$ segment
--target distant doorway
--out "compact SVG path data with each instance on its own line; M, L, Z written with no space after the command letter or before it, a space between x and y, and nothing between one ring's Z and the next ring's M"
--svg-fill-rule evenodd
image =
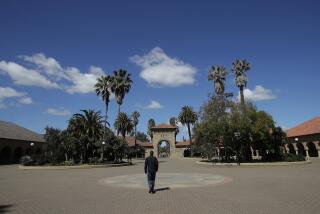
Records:
M163 157L165 158L170 157L170 146L169 142L165 141L160 141L158 145L158 157Z
M15 148L13 157L13 161L14 163L18 163L20 160L20 159L23 155L23 149L20 147L16 147L18 148Z
M309 156L312 157L318 157L318 152L316 147L314 143L312 142L308 142L307 144L309 151Z
M2 148L0 152L0 163L2 164L6 164L10 163L11 159L11 152L12 152L10 147L6 146L7 147Z

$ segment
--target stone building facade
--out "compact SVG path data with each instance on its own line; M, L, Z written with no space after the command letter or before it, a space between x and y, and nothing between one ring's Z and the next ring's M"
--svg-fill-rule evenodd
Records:
M152 147L146 148L146 156L147 156L151 150L154 151L154 155L159 158L159 145L164 141L169 144L169 157L172 158L180 158L185 156L185 152L188 148L190 145L190 143L184 142L177 142L176 139L176 131L177 127L166 124L160 124L160 125L152 127L151 129L153 134L152 142Z
M320 157L320 117L316 117L296 126L286 131L287 137L287 142L285 145L285 153L301 154L307 157Z
M24 128L13 123L4 121L0 121L0 164L5 164L18 163L21 157L25 155L40 154L44 151L45 147L45 142L43 136L32 131Z

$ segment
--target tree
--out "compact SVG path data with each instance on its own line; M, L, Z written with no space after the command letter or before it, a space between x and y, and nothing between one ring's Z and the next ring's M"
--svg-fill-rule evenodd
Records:
M191 145L192 143L191 129L190 126L193 125L194 125L198 118L197 113L193 111L192 107L188 106L184 106L181 111L179 115L179 121L183 124L181 125L186 125L188 129L188 133L190 142Z
M154 119L153 120L152 118L148 120L148 132L147 132L151 139L152 141L153 137L152 128L153 127L156 125Z
M177 121L178 122L176 118L175 117L171 117L169 121L170 125L176 127L175 135L177 135L179 133L179 129L177 125Z
M105 113L104 130L104 137L105 139L106 132L106 128L108 117L107 118L108 107L110 100L111 81L111 78L108 74L107 76L101 76L101 77L97 79L97 83L95 85L95 91L97 95L97 96L101 96L102 99L105 104Z
M69 159L73 160L74 155L76 155L76 142L74 138L72 136L68 131L69 130L63 130L60 135L61 137L61 146L64 152L65 157L65 161L68 161Z
M244 88L246 87L247 83L247 78L246 73L249 69L250 71L250 63L245 60L241 60L237 59L232 65L232 70L234 73L235 77L235 81L237 86L240 90L240 102L243 108L245 108L244 95Z
M134 146L136 150L136 144L137 140L136 138L137 130L137 126L139 122L140 113L138 111L134 111L131 116L132 116L132 119L134 127L134 133L135 139Z
M222 147L226 148L231 146L230 144L230 140L225 138L232 135L227 135L228 127L228 117L227 112L224 105L225 101L222 99L218 99L209 99L208 102L201 106L199 114L199 122L195 125L194 129L195 147L195 151L201 152L202 154L206 156L210 159L214 156L217 156L218 154L225 159L228 151L222 152Z
M47 126L45 129L45 133L44 138L48 145L47 152L48 150L50 160L49 161L53 163L54 163L58 162L61 157L60 151L59 147L61 142L61 130L56 128L50 127Z
M120 113L120 106L122 105L125 94L129 92L131 87L132 81L130 78L131 74L127 73L127 71L123 69L118 69L120 70L116 70L111 78L111 90L114 94L115 95L118 106L118 116Z
M148 141L148 137L144 132L140 132L138 131L136 135L136 139L142 142L148 142L149 140Z
M87 159L93 152L95 142L96 142L101 139L102 135L102 117L99 111L98 112L93 110L81 110L81 113L74 114L71 119L69 123L70 128L75 131L79 134L73 133L73 135L78 135L81 144L82 150L84 157L83 156L82 159L83 161L83 158Z
M114 126L118 133L117 134L118 136L120 132L124 140L126 135L126 134L131 132L132 131L134 127L133 123L131 119L126 113L120 112L114 124Z
M209 70L208 79L209 81L213 81L214 83L215 90L216 94L220 95L224 93L225 87L225 83L226 77L228 73L224 67L222 66L211 66L213 67Z

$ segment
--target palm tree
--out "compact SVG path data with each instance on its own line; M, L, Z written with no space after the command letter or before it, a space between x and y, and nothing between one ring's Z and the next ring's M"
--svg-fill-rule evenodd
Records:
M125 94L128 93L131 87L132 80L130 78L131 74L127 73L127 71L123 69L119 69L119 70L114 71L114 75L112 76L111 85L111 90L115 95L118 106L118 116L120 113L120 106L122 105Z
M88 155L88 150L90 150L90 148L92 153L93 151L93 147L94 143L100 139L102 135L102 118L101 113L93 110L88 109L90 110L81 110L81 113L74 114L69 122L69 126L68 129L78 133L75 135L78 135L81 143L85 149L85 157L89 156Z
M114 126L117 131L117 134L118 136L120 132L122 136L124 140L126 135L126 134L131 132L133 130L134 124L133 126L133 121L131 119L126 113L120 112L114 124Z
M250 64L249 62L245 60L241 60L237 59L232 65L232 71L234 72L236 84L238 88L239 86L240 92L240 102L242 107L244 108L245 104L244 99L244 95L243 91L247 84L247 80L246 71L250 70Z
M220 95L224 93L225 87L225 83L226 77L228 73L225 68L226 67L220 66L211 66L213 67L209 70L208 79L210 81L212 80L214 83L215 90L216 94Z
M177 125L177 119L175 117L171 117L169 121L170 125L176 127L175 136L179 133L179 129Z
M179 120L182 124L183 125L187 125L189 137L190 143L191 146L192 140L191 131L190 126L194 124L195 124L196 120L197 122L198 117L196 112L194 112L191 106L184 106L181 111L179 115Z
M152 141L153 137L152 130L151 128L155 126L155 120L151 118L151 119L148 120L148 132L147 132L151 139Z
M97 79L97 82L94 87L95 87L95 91L98 97L100 95L105 104L105 113L104 130L104 138L103 138L105 141L106 129L107 122L108 116L107 118L108 107L110 100L111 81L111 77L109 75L105 76L101 76L101 77Z
M135 145L134 143L135 149L136 147L136 140L137 126L139 122L140 113L138 111L134 111L131 116L132 118L133 123L134 127Z

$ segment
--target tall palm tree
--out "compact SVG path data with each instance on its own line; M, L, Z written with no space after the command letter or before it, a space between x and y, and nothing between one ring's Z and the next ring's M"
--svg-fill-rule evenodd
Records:
M190 144L192 143L191 129L190 126L193 125L194 125L198 118L197 113L193 111L192 107L190 106L184 106L181 111L179 115L179 120L182 124L183 125L187 125L188 131L189 136Z
M214 83L215 90L216 94L220 95L224 93L225 87L225 83L226 77L228 73L225 68L226 67L220 66L211 66L213 67L209 70L208 79L209 81L213 81Z
M232 71L234 72L236 84L237 86L240 90L240 102L242 107L244 108L245 104L244 99L244 95L243 91L247 84L247 80L246 71L250 70L250 64L249 62L245 60L241 60L237 59L232 65Z
M114 75L112 76L111 85L111 90L114 94L115 95L118 106L118 114L120 114L120 106L122 105L125 94L128 93L131 87L132 81L130 78L131 74L129 74L126 70L122 69L121 69L114 71Z
M179 129L177 125L177 119L175 117L171 117L169 120L170 125L176 127L175 136L179 133Z
M126 134L130 133L133 129L134 125L133 126L133 121L131 119L126 113L120 112L116 120L115 121L114 126L117 131L117 134L118 136L120 132L123 138L124 140L126 135Z
M151 128L155 126L156 124L155 125L155 120L151 118L151 119L148 120L148 132L147 132L151 139L152 141L153 137L153 136Z
M138 111L134 111L131 116L132 118L133 123L134 127L134 137L135 135L134 143L135 149L136 147L136 138L137 130L137 126L139 122L140 113Z
M107 118L108 107L110 100L111 81L111 77L108 75L106 76L102 76L96 80L98 81L97 82L94 87L95 87L95 91L97 96L101 96L102 99L105 104L105 113L104 130L104 138L103 138L105 141L106 129L107 122L108 116Z

